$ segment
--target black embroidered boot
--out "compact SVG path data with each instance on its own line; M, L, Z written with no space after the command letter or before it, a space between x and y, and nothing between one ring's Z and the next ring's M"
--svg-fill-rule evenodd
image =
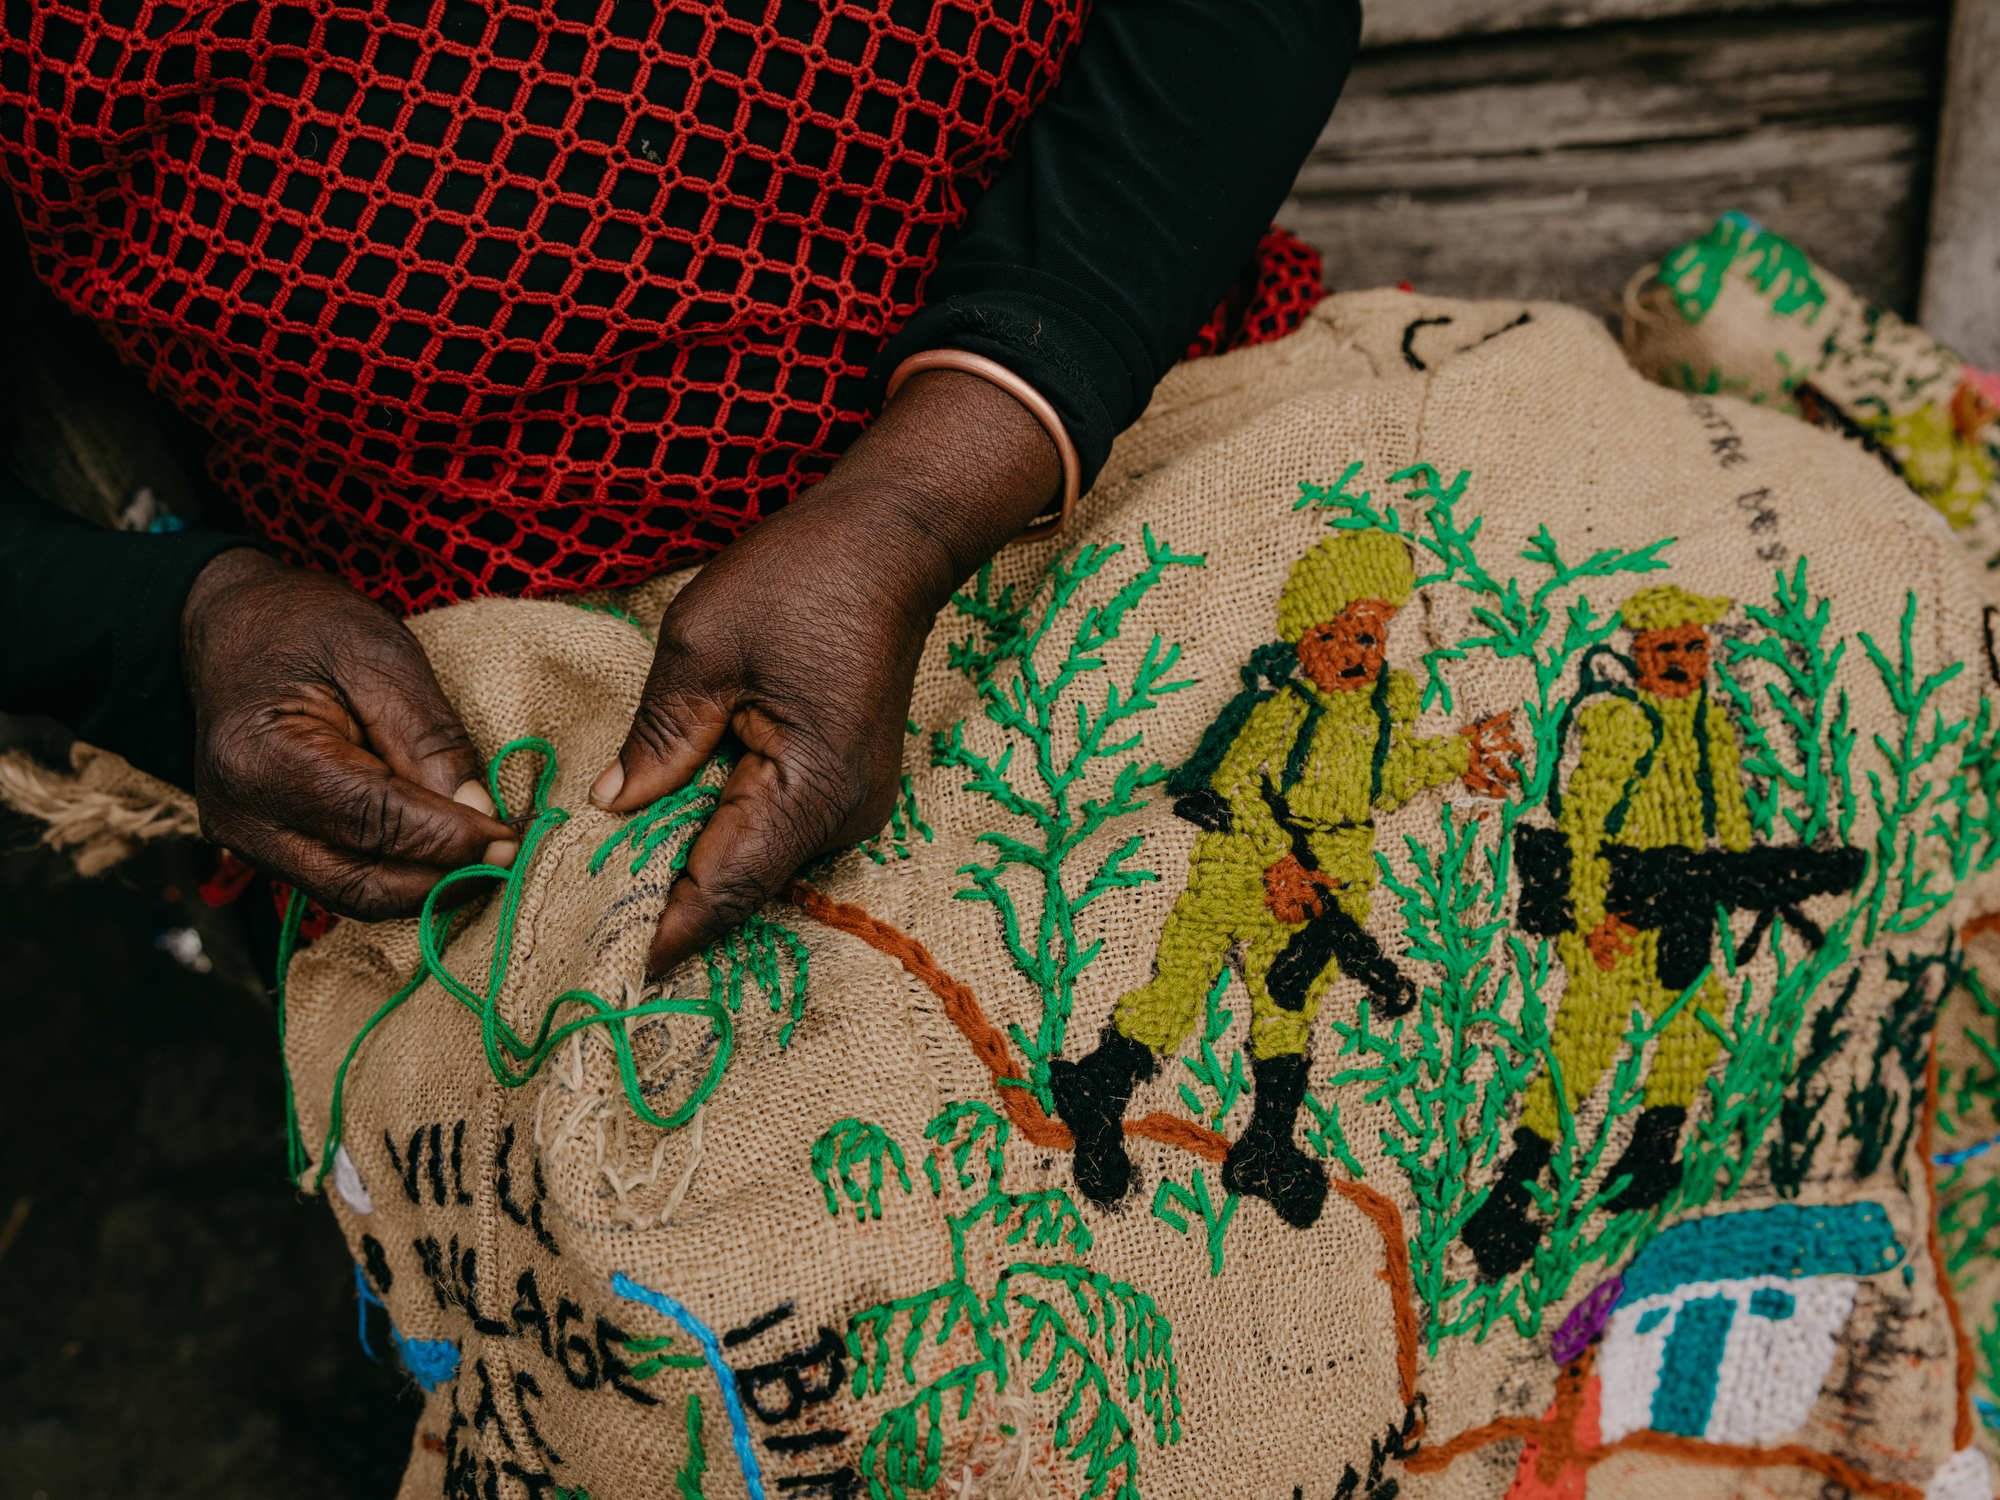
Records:
M1518 1269L1531 1256L1543 1230L1531 1212L1533 1201L1529 1186L1538 1180L1550 1161L1551 1143L1522 1125L1514 1131L1513 1148L1502 1164L1500 1174L1486 1199L1465 1223L1460 1236L1472 1251L1483 1279L1496 1282Z
M1050 1063L1049 1083L1057 1114L1070 1127L1074 1140L1073 1169L1076 1186L1085 1197L1107 1207L1123 1199L1131 1185L1131 1164L1122 1139L1125 1113L1136 1084L1153 1071L1156 1059L1152 1049L1108 1027L1097 1049L1077 1062L1055 1060Z
M1603 1179L1607 1183L1629 1174L1630 1182L1605 1205L1609 1210L1620 1212L1648 1210L1660 1204L1677 1184L1680 1175L1677 1154L1681 1134L1688 1112L1681 1106L1651 1106L1643 1109L1635 1123L1633 1134L1623 1153Z
M1321 1214L1328 1188L1324 1166L1297 1146L1293 1135L1297 1113L1304 1097L1308 1065L1303 1054L1253 1060L1254 1094L1252 1119L1241 1137L1230 1147L1220 1175L1225 1190L1266 1199L1285 1222L1302 1229L1311 1226Z

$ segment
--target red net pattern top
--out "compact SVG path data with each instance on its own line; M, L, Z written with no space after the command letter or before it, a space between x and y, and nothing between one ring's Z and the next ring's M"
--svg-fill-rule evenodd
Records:
M539 8L496 5L106 3L41 5L0 41L0 153L39 273L161 393L214 435L212 476L253 526L294 559L332 570L406 612L485 593L537 595L628 582L708 555L823 473L867 420L874 355L915 310L943 238L996 168L1077 41L1084 0L738 0ZM1194 341L1196 354L1287 332L1322 290L1313 252L1272 230L1251 276Z

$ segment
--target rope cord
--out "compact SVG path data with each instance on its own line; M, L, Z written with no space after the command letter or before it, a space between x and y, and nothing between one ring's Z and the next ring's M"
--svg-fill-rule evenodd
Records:
M740 962L724 984L714 957L708 957L711 997L665 996L624 1008L587 989L570 989L547 1004L531 1038L525 1038L500 1014L499 999L510 966L526 874L544 837L569 820L569 812L547 802L559 766L555 749L546 739L529 735L504 744L492 757L487 780L499 818L512 820L499 780L504 764L517 753L533 753L542 758L525 829L512 868L479 862L447 874L428 894L417 920L420 961L407 983L381 1005L356 1034L335 1074L327 1134L312 1188L323 1187L344 1131L344 1089L352 1063L370 1033L432 980L480 1020L482 1048L492 1077L505 1088L530 1082L564 1040L589 1027L600 1027L613 1050L626 1099L639 1119L664 1131L686 1124L717 1089L734 1050L733 1011L743 992ZM651 1106L633 1055L629 1024L655 1015L698 1015L708 1019L718 1046L705 1075L685 1101L664 1115ZM721 800L716 788L697 783L655 801L598 846L587 867L595 875L622 845L634 850L629 872L637 875L673 835L705 823ZM484 993L476 991L451 970L444 953L461 912L440 906L447 890L474 879L501 882L497 922ZM278 948L276 987L281 1063L286 1031L286 983L306 899L295 890L287 907ZM302 1177L309 1166L299 1130L289 1064L285 1063L287 1147L293 1181ZM800 971L792 1000L795 1014L805 985L802 945L793 945ZM691 839L670 854L667 870L676 874L685 864ZM768 986L774 1012L783 1004L775 988Z

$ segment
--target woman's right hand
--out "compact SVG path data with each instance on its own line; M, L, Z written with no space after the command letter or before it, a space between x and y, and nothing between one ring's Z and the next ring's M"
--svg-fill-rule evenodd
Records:
M204 835L343 915L371 920L413 913L444 873L479 860L506 865L517 851L514 832L495 817L478 758L414 636L392 614L334 578L283 566L257 551L224 552L199 573L182 613L183 664L197 727L195 792Z

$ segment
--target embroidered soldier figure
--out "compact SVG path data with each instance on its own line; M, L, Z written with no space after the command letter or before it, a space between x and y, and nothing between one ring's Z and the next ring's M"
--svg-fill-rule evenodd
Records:
M1522 829L1515 849L1523 883L1520 925L1554 937L1567 980L1551 1039L1567 1104L1573 1110L1593 1093L1627 1036L1635 1009L1656 1021L1709 966L1717 901L1737 905L1700 876L1709 869L1674 852L1748 851L1753 837L1733 722L1708 690L1711 626L1724 617L1733 602L1660 584L1635 594L1622 609L1631 631L1636 688L1601 685L1577 712L1580 756L1560 799L1556 832ZM1722 989L1712 973L1657 1039L1633 1136L1606 1179L1631 1178L1609 1205L1619 1210L1654 1207L1673 1188L1680 1132L1719 1045L1695 1011L1720 1012ZM1529 1084L1512 1147L1490 1196L1467 1222L1463 1235L1486 1276L1497 1279L1525 1263L1541 1233L1530 1214L1530 1186L1546 1168L1560 1130L1554 1080L1546 1070Z
M1074 1132L1074 1176L1082 1194L1105 1205L1123 1198L1132 1180L1121 1127L1133 1091L1197 1026L1214 979L1235 952L1252 998L1251 1053L1255 1084L1252 1121L1228 1154L1221 1176L1227 1190L1265 1198L1286 1221L1303 1228L1317 1220L1327 1190L1324 1169L1294 1143L1295 1118L1306 1088L1308 1035L1322 997L1343 971L1364 985L1378 1014L1401 1014L1417 992L1365 929L1376 879L1373 815L1455 779L1493 795L1516 777L1509 758L1519 752L1504 715L1440 737L1416 734L1419 691L1408 674L1385 667L1386 628L1413 588L1410 554L1398 538L1369 529L1327 537L1296 563L1278 601L1280 644L1260 649L1244 672L1245 688L1210 728L1194 758L1169 781L1178 813L1201 826L1191 851L1188 882L1162 929L1153 979L1122 998L1101 1044L1082 1061L1052 1063L1051 1084L1057 1111Z

